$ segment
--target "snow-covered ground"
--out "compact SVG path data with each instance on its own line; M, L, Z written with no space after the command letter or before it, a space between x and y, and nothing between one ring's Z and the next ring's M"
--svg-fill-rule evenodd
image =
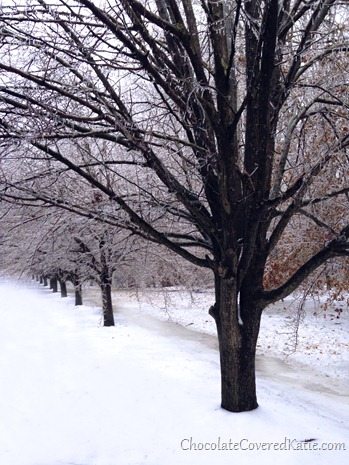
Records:
M272 357L279 359L287 366L293 367L299 370L310 370L322 377L329 377L332 383L343 384L349 389L349 308L343 304L338 303L326 311L322 308L320 300L308 299L302 311L300 307L302 296L296 297L292 296L283 302L266 309L263 315L257 350L258 355ZM120 291L114 293L115 310L132 312L135 318L135 312L145 313L165 321L176 323L201 333L216 335L215 321L208 315L208 310L214 301L213 292L206 291L198 292L177 291L173 289L169 289L164 293L160 291L150 290L140 292ZM95 290L87 289L87 294L90 299L97 304L100 298ZM340 306L343 311L339 314L337 310Z
M87 306L74 308L72 298L63 299L34 283L16 283L1 280L0 289L0 465L187 465L269 464L272 459L281 464L324 465L329 463L348 464L349 436L349 400L341 388L309 383L308 372L303 381L278 359L265 356L266 368L259 359L258 378L259 408L252 412L232 414L219 408L219 368L215 339L211 336L193 332L177 324L158 320L125 298L115 302L117 325L113 328L100 327L100 309ZM327 450L336 447L333 443L345 443L346 450ZM270 366L274 364L275 372L281 371L280 376L270 377Z

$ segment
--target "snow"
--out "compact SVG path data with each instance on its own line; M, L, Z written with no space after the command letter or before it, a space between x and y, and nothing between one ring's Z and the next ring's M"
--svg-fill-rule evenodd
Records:
M331 378L331 383L343 384L349 387L349 308L338 302L337 307L343 306L343 311L339 317L335 309L324 311L319 300L310 299L306 301L303 312L299 312L300 321L297 334L297 319L301 296L292 296L283 302L272 306L266 309L263 314L257 350L259 356L275 357L282 360L286 364L299 370L309 370L316 371L318 376ZM198 332L216 336L216 330L214 321L208 314L208 309L214 302L213 292L207 291L196 292L180 291L169 288L165 294L159 291L151 290L136 293L128 291L116 292L114 298L119 308L132 312L139 311L163 320L177 323ZM93 293L90 288L89 295L97 304L99 297L93 297ZM297 335L297 346L295 344Z
M349 447L348 426L349 402L341 391L331 390L323 386L302 385L287 372L272 379L261 366L258 370L258 390L260 407L256 411L237 414L226 412L219 407L219 368L217 352L213 336L192 332L172 322L162 322L134 306L124 310L119 300L115 307L121 309L116 315L117 325L113 328L100 327L100 309L90 306L74 307L72 298L62 299L36 284L1 280L0 285L0 413L0 464L9 465L175 465L269 464L273 459L282 464L345 464L348 460L348 450L274 450L274 443L286 443L290 440L302 441L313 438L319 443L345 443ZM187 450L191 440L195 443L211 444L215 447L235 443L243 448L254 447L254 450ZM310 448L313 443L293 442L294 447ZM270 450L256 450L260 447Z

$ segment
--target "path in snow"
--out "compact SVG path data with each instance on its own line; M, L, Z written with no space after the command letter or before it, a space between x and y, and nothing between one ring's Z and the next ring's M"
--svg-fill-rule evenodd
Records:
M319 378L323 378L325 383L329 384L327 378L331 380L331 389L336 383L343 384L346 391L349 385L349 309L344 302L335 302L325 312L321 305L326 296L306 300L303 310L298 314L300 304L302 300L302 294L294 294L284 301L268 307L263 313L260 333L257 346L257 356L263 355L263 361L266 357L275 357L286 362L285 367L290 366L299 373L316 373ZM193 291L188 291L181 289L170 288L163 290L158 289L130 290L116 290L113 295L116 311L123 308L128 311L139 308L142 313L153 315L157 319L174 322L197 332L209 334L216 337L216 330L214 321L208 314L208 308L214 303L214 294L211 290ZM343 313L338 318L338 307L342 307ZM297 333L296 323L300 317L300 324ZM93 291L92 287L87 287L88 295ZM99 295L96 301L99 306L100 298L98 291L94 291Z
M140 321L136 313L116 315L116 328L99 328L100 310L88 307L74 308L71 298L63 299L34 284L13 283L1 281L0 289L0 463L6 465L202 465L253 464L256 460L261 465L277 459L280 464L327 465L330 461L340 465L347 463L348 451L216 451L181 450L181 440L192 437L196 442L235 441L245 440L244 445L262 441L283 441L285 437L300 440L315 438L320 442L346 442L349 448L347 420L349 409L341 397L317 392L295 385L271 381L261 375L258 388L261 407L254 412L231 414L219 408L219 370L216 351L205 338L152 320Z
M305 365L299 366L294 366L275 356L267 355L258 355L256 362L257 376L284 384L287 384L297 390L301 389L306 391L326 394L339 402L349 405L349 387L346 383L322 374ZM200 332L184 326L173 321L160 319L149 313L142 307L122 302L123 294L119 295L115 291L114 296L115 303L114 306L116 319L126 319L128 323L143 328L156 334L202 344L208 348L218 351L218 344L217 337L209 334ZM92 287L84 290L85 300L98 307L100 300L99 292Z

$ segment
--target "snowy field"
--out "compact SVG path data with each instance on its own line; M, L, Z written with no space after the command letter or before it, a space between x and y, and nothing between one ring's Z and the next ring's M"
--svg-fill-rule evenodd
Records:
M265 357L277 359L276 363L280 363L286 367L293 367L300 372L309 370L321 378L330 378L330 385L343 386L348 392L349 386L349 308L343 303L337 303L325 312L321 304L324 299L308 299L301 310L300 305L302 296L293 296L278 304L268 307L263 314L260 333L258 342L257 353L262 361ZM127 312L130 316L137 320L144 314L169 322L183 326L191 330L210 335L216 336L216 330L214 321L208 314L208 310L214 301L213 292L207 291L196 292L178 291L169 288L165 293L153 290L148 290L141 292L119 291L114 293L115 311ZM99 292L91 287L86 289L88 298L93 304L98 305L100 300ZM338 308L343 309L339 316Z
M344 336L347 319L319 321L312 331L312 319L305 319L306 331L299 334L301 344L308 344L301 338L308 333L313 336L312 341L322 340L326 353L323 362L317 363L316 368L323 364L336 365L333 370L310 370L308 361L317 360L318 354L314 347L308 354L303 351L289 362L277 356L281 335L271 333L280 316L276 310L265 316L262 331L267 334L261 340L258 362L258 390L260 407L256 411L237 414L228 413L219 408L219 366L215 339L203 322L209 321L197 303L192 308L186 304L166 305L148 302L140 306L136 298L129 293L116 294L116 325L113 329L100 327L100 309L92 306L74 307L72 298L63 299L35 283L18 283L2 280L0 284L0 465L187 465L270 464L273 459L282 465L347 464L349 459L349 406L347 384L347 341ZM197 330L204 330L206 334L192 331L184 327L195 321ZM333 337L332 349L344 352L340 358L328 352ZM162 313L163 321L154 317ZM205 308L209 299L205 296Z

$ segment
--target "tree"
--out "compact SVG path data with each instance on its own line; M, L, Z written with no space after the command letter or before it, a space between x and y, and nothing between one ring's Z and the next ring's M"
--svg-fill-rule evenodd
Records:
M133 254L137 251L134 238L125 232L93 220L83 218L60 209L25 205L19 206L15 204L6 208L2 215L2 232L5 238L2 242L2 250L5 258L2 263L3 270L11 274L28 273L38 276L41 284L47 285L48 278L52 292L57 292L59 283L62 298L67 296L67 281L71 281L74 286L76 295L76 305L82 304L82 283L89 281L95 281L101 289L103 320L104 326L114 326L114 319L112 301L112 286L113 274L121 266L126 269Z
M122 231L104 225L89 221L85 221L83 226L75 233L72 236L75 245L72 249L79 264L80 276L84 279L94 280L99 286L101 290L103 317L104 326L114 326L114 318L112 300L112 286L113 276L120 266L127 266L136 250L134 238Z
M166 247L186 260L213 272L216 301L210 312L216 323L220 350L222 407L230 411L247 411L257 407L255 380L255 352L262 311L267 305L288 295L327 260L349 254L349 227L347 215L337 222L330 239L323 245L317 244L301 263L290 264L291 272L269 289L264 283L268 264L285 240L292 224L300 214L310 223L319 221L310 211L312 206L324 204L331 198L342 198L349 190L347 179L334 179L326 190L328 174L341 165L347 165L348 129L348 84L343 71L348 63L348 40L347 13L342 0L235 0L156 0L152 2L133 0L116 0L103 6L84 0L74 2L37 0L27 3L24 14L22 6L2 9L1 109L2 144L19 144L26 150L36 150L46 162L75 173L100 192L103 200L115 205L115 211L102 214L105 220ZM67 151L67 140L109 142L114 149L84 161ZM60 199L47 193L36 195L37 202L49 202L100 219L98 208ZM6 182L3 199L16 197L23 184Z
M1 206L1 232L3 236L2 245L3 259L1 263L1 270L10 275L22 275L30 274L37 277L41 284L49 285L53 292L58 292L58 281L60 285L62 298L67 296L66 287L67 271L63 270L72 266L72 262L65 246L64 237L60 237L62 223L66 221L66 216L62 219L62 212L51 209L40 208L27 205L11 205L7 204Z

